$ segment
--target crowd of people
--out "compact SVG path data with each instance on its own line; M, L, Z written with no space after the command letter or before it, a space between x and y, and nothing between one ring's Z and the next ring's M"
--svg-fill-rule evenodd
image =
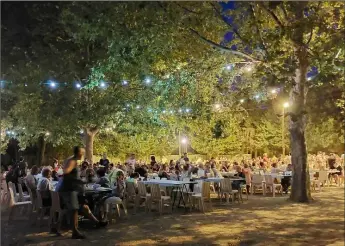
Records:
M232 184L234 189L238 189L242 184L246 185L247 191L250 194L250 186L253 173L278 173L287 171L292 172L293 168L290 155L282 159L274 157L269 158L266 153L262 156L248 160L231 161L212 158L206 161L191 162L186 152L179 160L172 160L168 163L159 163L153 155L150 158L150 162L148 163L136 160L135 155L131 154L129 158L123 163L119 163L115 164L111 163L105 154L98 163L92 163L86 159L82 160L84 153L84 149L79 147L75 147L73 155L65 161L63 165L59 164L58 160L54 161L53 165L40 168L34 165L28 171L28 166L22 157L5 175L6 182L19 183L25 183L27 189L31 189L35 195L37 189L41 195L43 205L47 207L51 206L51 190L59 191L61 205L71 211L72 217L73 238L86 238L78 229L78 214L81 212L85 215L99 227L105 226L107 223L106 218L109 211L109 204L116 199L124 199L126 186L126 182L132 182L137 189L137 180L147 180L152 173L161 178L165 178L169 180L181 180L195 176L202 177L221 177L225 173L232 173L232 175L243 178L241 181L236 181ZM309 168L321 170L327 168L332 169L336 169L340 172L329 174L336 179L336 175L343 175L343 170L344 158L333 154L329 155L322 153L315 155L308 155ZM101 208L100 215L95 216L90 209L88 201L81 195L88 184L112 189L112 191L100 199ZM280 180L283 188L283 191L287 193L291 182L291 177L285 177ZM52 183L52 181L58 182L54 190ZM57 233L56 229L52 228L52 232ZM214 188L219 188L216 184Z

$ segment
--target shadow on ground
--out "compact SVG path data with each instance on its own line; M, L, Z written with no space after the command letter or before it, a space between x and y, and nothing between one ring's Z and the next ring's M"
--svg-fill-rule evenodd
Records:
M7 214L2 214L1 235L1 245L37 245L44 246L53 245L60 246L81 245L85 246L97 244L102 246L111 245L241 245L275 245L344 245L344 188L336 187L325 188L322 193L313 193L315 201L309 204L295 204L287 201L287 197L265 197L258 195L252 196L242 204L233 204L229 206L220 205L219 202L213 202L214 211L204 214L196 212L185 213L183 209L175 211L171 214L160 216L155 212L147 214L142 210L135 215L129 215L125 218L121 218L104 229L95 230L89 229L86 224L82 229L87 235L87 240L75 240L69 239L72 234L68 231L63 231L61 237L52 236L47 231L48 229L46 225L40 228L29 225L28 221L20 218L7 226Z

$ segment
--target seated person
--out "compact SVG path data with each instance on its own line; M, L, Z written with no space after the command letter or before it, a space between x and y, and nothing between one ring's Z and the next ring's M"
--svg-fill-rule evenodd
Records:
M53 190L53 187L50 181L50 180L52 173L50 169L45 168L42 172L42 176L39 181L37 186L37 190L40 192L42 200L42 203L44 207L50 207L51 205L51 196L50 191Z
M158 173L158 176L161 178L165 178L169 179L169 175L168 173L169 171L166 165L167 164L163 164L160 169Z
M282 172L282 170L278 168L277 167L277 163L274 163L272 164L271 173L277 173Z
M115 189L114 187L113 193L115 196L120 198L123 199L125 191L125 184L124 173L120 171L118 171L116 180L114 184Z
M139 173L135 172L133 173L132 173L128 179L125 181L132 183L134 183L135 187L137 188L138 185L137 182L140 176L139 177Z
M99 168L96 173L97 173L98 179L99 180L95 183L101 185L101 187L110 188L110 183L109 179L105 176L106 173L105 168Z
M53 170L52 173L52 178L51 176L52 181L59 181L59 176L57 172L58 171Z
M80 178L85 178L86 174L86 170L88 169L88 162L84 161L81 166L80 171Z
M134 172L137 173L142 177L147 178L148 173L146 168L143 166L139 166L139 165L135 168Z
M283 193L284 191L286 195L288 192L288 190L291 184L291 176L285 176L281 179L281 184L283 189ZM292 164L288 164L286 170L287 171L293 171Z
M84 179L86 183L91 184L91 183L95 183L95 172L94 170L89 168L89 170L88 168L85 172L85 176Z
M37 166L35 164L31 169L31 170L30 174L27 175L25 179L26 179L26 183L29 189L31 189L33 195L36 197L36 192L35 192L37 188L37 184L38 182L35 176L37 175L39 170Z

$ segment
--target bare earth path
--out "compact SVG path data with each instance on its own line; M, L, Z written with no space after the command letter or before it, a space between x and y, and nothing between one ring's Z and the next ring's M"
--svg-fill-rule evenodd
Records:
M122 218L104 229L94 230L82 229L87 235L87 240L69 240L71 233L63 230L63 237L50 236L45 230L46 223L40 228L29 226L28 221L17 220L11 226L7 226L7 214L2 214L1 235L1 245L38 245L43 246L50 245L65 246L76 245L98 245L102 246L111 245L266 245L314 245L339 245L344 246L344 187L334 187L326 188L320 193L313 193L315 201L308 205L291 203L287 201L287 197L264 197L260 195L252 196L242 204L235 204L228 206L220 206L218 202L214 203L214 210L205 214L194 212L184 214L183 210L175 211L172 215L168 214L159 217L155 211L148 215L143 211L138 212L137 215L130 215L126 218Z

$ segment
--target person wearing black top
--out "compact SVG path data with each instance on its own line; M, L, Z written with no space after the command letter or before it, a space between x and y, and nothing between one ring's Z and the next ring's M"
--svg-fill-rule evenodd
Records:
M62 181L58 189L61 198L63 203L72 213L72 224L73 228L72 237L74 239L84 239L85 237L78 229L78 210L81 208L84 213L93 221L99 225L97 226L104 226L108 223L98 221L95 217L91 212L89 208L86 204L79 206L78 193L83 191L84 182L80 178L78 172L79 172L77 162L80 161L85 152L84 148L76 147L74 146L73 155L65 161L63 169L63 176Z
M134 171L136 173L137 173L142 177L147 178L147 174L148 174L147 170L142 166L137 166Z
M107 170L109 167L110 162L107 158L106 154L104 153L102 160L101 158L99 162L101 166L102 166Z

